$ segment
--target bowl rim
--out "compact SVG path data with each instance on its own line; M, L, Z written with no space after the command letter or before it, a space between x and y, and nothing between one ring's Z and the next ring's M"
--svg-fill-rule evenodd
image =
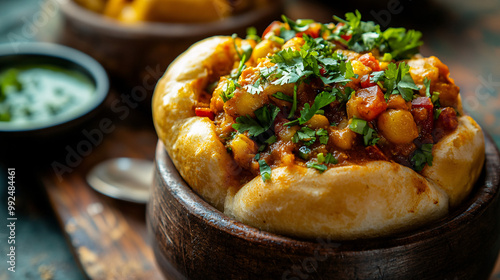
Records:
M85 72L77 70L85 75L89 75L95 86L95 97L88 103L82 109L78 114L74 114L64 118L56 119L56 121L51 121L38 125L34 125L27 127L4 127L0 128L0 132L26 132L37 131L52 127L54 127L79 119L94 110L102 104L108 95L110 87L108 76L101 64L87 54L72 48L57 44L41 42L21 42L13 44L10 43L0 44L0 57L34 56L45 57L49 60L58 61L64 61L83 68Z
M278 10L282 8L284 0L269 1L265 7L254 9L234 15L228 17L218 21L194 23L174 23L152 22L146 22L127 24L92 11L80 6L72 0L65 0L60 3L62 12L69 17L93 29L115 37L151 37L175 39L189 39L195 37L207 37L207 34L221 35L235 29L250 26L260 19L268 17L272 15Z
M268 232L242 223L226 215L208 203L191 189L177 171L167 152L163 143L159 140L156 149L155 164L156 172L160 174L154 177L160 177L179 204L199 219L225 233L245 240L264 245L272 243L291 248L318 249L320 244L333 244L336 251L352 252L368 250L373 250L426 242L432 239L442 238L444 234L453 232L472 223L474 218L481 215L498 196L500 185L500 173L491 171L500 170L500 153L491 137L485 132L485 159L482 172L471 193L461 205L442 218L436 221L413 230L385 237L350 240L331 240L323 238L317 238L317 240L296 238ZM330 247L323 249L328 251Z

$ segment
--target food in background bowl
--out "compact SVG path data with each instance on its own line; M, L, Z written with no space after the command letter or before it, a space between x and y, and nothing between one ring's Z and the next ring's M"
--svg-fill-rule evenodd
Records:
M175 23L204 22L219 20L244 11L261 7L267 5L268 0L245 0L239 1L217 0L134 0L130 1L122 0L74 0L79 4L93 11L101 13L107 16L127 23L142 22L171 22Z
M259 39L254 34L246 39L226 37L212 37L197 43L174 61L158 84L153 100L153 112L156 129L179 173L194 190L210 203L228 215L249 225L275 233L308 238L323 237L338 239L352 239L384 236L412 229L443 217L469 194L482 168L484 159L484 141L481 129L474 120L463 113L458 87L450 77L448 67L435 57L425 58L418 54L421 33L401 28L389 28L383 32L372 22L363 22L359 13L348 13L345 20L336 17L337 23L322 24L309 20L273 22Z

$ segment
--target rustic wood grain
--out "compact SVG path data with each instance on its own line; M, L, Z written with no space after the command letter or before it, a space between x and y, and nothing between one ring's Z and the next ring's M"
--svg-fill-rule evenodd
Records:
M95 146L91 154L83 158L83 160L71 173L65 174L61 180L50 170L45 172L42 176L42 182L46 189L51 203L58 217L76 257L86 276L91 279L115 279L119 280L134 279L163 279L156 266L152 251L146 240L147 231L145 225L145 206L111 199L91 189L85 179L85 175L95 164L110 158L126 156L153 160L155 144L157 140L150 118L150 112L139 107L132 111L122 120L123 115L113 113L108 106L103 114L97 118L96 123L105 118L110 119L115 127L112 133L105 134L103 142ZM119 97L115 93L108 100L108 105ZM58 160L63 164L66 153L63 152ZM81 138L68 145L75 148Z
M271 279L465 279L477 280L490 278L500 248L500 200L499 196L500 154L489 136L486 142L486 157L485 168L470 197L457 209L441 220L418 230L386 238L341 242L329 240L302 240L271 234L243 224L229 218L205 202L191 190L181 178L166 153L163 144L158 144L156 158L157 169L154 182L152 198L148 206L148 224L153 234L155 254L162 270L169 279Z

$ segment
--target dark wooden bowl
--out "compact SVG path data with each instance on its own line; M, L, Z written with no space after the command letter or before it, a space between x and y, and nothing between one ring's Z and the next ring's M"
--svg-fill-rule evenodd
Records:
M219 21L204 23L158 23L124 24L88 10L80 6L71 0L61 2L60 7L62 22L62 28L58 42L78 49L90 55L103 64L113 78L120 80L120 84L130 90L139 85L139 90L145 90L152 93L157 80L161 77L171 61L197 41L215 35L230 35L237 32L240 36L245 36L247 27L254 26L261 31L275 19L279 19L283 11L283 0L271 1L269 5L263 8L252 10L235 15Z
M3 44L0 48L0 70L16 67L37 64L51 65L78 72L89 78L96 88L90 103L80 105L82 111L78 114L57 117L44 123L18 127L14 124L4 123L0 124L0 159L5 162L26 162L26 157L29 157L31 162L42 157L52 157L54 147L62 147L66 146L71 135L80 132L82 128L96 116L102 108L103 104L109 93L109 83L107 73L99 63L89 56L77 50L60 45L54 44L30 42L26 42L19 44Z
M224 215L195 194L179 175L161 143L157 145L156 162L156 174L147 213L148 226L151 234L152 244L157 261L167 279L382 279L487 279L493 269L500 247L499 176L500 170L500 155L491 138L487 135L485 167L473 191L466 201L445 218L417 230L385 238L348 241L322 240L301 240L269 233L241 223Z

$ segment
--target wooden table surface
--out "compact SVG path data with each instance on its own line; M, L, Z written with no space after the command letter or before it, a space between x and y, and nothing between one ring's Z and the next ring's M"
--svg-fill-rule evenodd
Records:
M25 258L30 257L30 261L22 261L25 271L21 274L7 274L4 269L0 270L0 279L80 279L84 276L93 279L162 279L155 264L151 250L147 243L147 232L145 226L145 206L111 199L91 189L85 181L85 176L94 165L109 158L125 156L148 159L153 159L157 138L151 123L151 116L146 104L131 109L125 118L109 109L109 103L119 99L123 91L113 91L107 101L108 105L86 129L90 130L96 128L102 119L110 119L115 127L113 131L104 135L103 141L94 146L90 154L82 157L82 161L61 179L54 173L49 164L34 171L40 179L26 178L21 184L28 189L30 184L38 184L46 190L46 195L42 193L32 200L41 200L39 207L27 210L26 222L32 223L39 220L28 219L34 213L51 217L47 223L51 230L48 234L35 229L23 232L23 240L37 240L37 236L44 236L42 249L47 253L39 258L44 258L44 266L39 265L27 249ZM421 49L425 56L436 55L450 67L452 76L461 89L465 107L494 138L500 145L500 99L498 93L500 85L500 1L463 1L442 0L438 1L400 1L403 10L398 14L390 13L385 2L379 1L368 5L369 1L357 1L357 7L362 6L362 15L375 15L384 23L395 26L407 26L422 29L426 45ZM353 11L352 6L328 6L327 1L304 4L307 1L289 1L286 13L293 18L312 18L323 21L329 21L332 14L342 15L344 11ZM62 235L66 238L67 244L76 261L77 267L61 247ZM491 279L500 279L500 261L492 274ZM82 138L77 137L66 144L74 148ZM17 169L34 170L32 166L19 165ZM61 152L58 160L64 163L65 151ZM50 205L54 211L39 211ZM60 228L51 220L54 216L57 220ZM2 199L0 211L6 208ZM52 256L51 247L56 252L62 252ZM63 258L69 258L68 262L58 261ZM82 272L74 273L78 266ZM29 201L25 195L19 198ZM2 244L0 252L5 256ZM422 10L427 17L421 15ZM0 33L2 26L0 18Z

